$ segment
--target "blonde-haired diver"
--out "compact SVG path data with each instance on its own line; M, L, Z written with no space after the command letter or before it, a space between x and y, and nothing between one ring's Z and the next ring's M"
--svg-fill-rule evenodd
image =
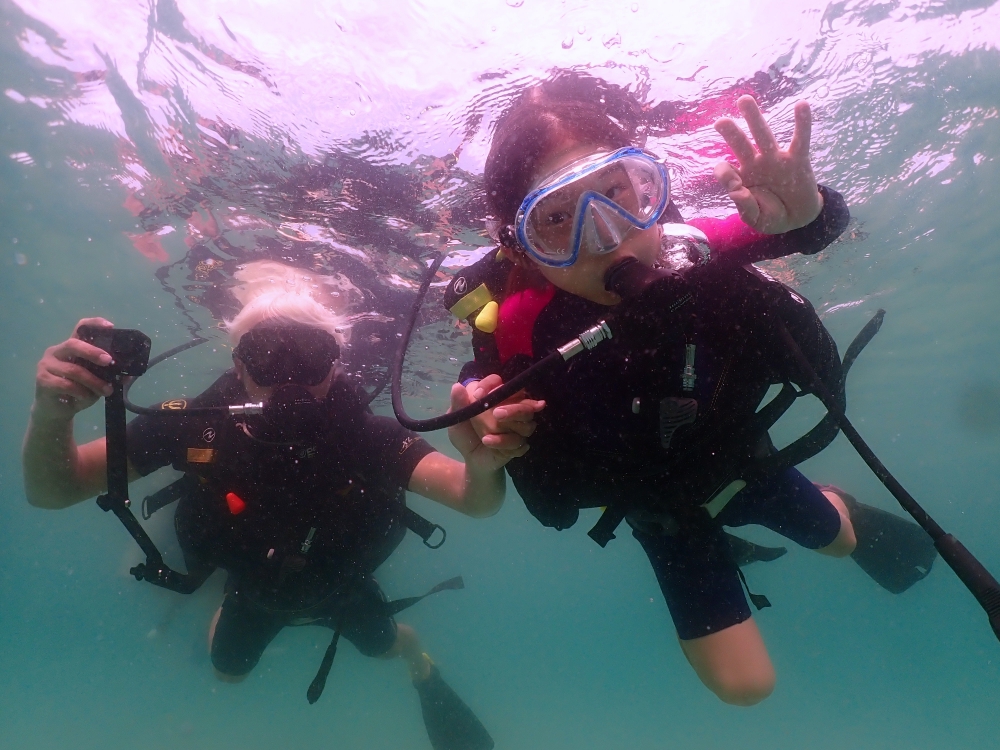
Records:
M511 430L483 442L467 422L450 429L448 435L465 462L447 457L391 419L372 415L363 394L337 364L347 340L346 314L352 294L348 283L332 282L277 263L263 262L242 268L232 292L244 307L226 326L233 346L233 367L189 405L212 406L259 401L276 407L259 416L215 417L194 414L171 418L140 414L127 427L129 481L169 464L192 478L193 490L178 503L175 522L189 574L204 580L218 567L229 573L225 598L211 625L211 657L218 677L236 683L252 671L268 644L285 625L322 624L342 635L367 656L405 658L419 698L434 750L484 750L494 745L485 728L445 682L422 649L414 629L397 623L373 574L405 534L407 489L471 517L495 514L505 498L504 464L528 450L524 439L532 432L536 402L504 406L495 416ZM104 437L79 446L73 439L73 417L110 392L110 385L76 362L80 359L102 367L111 361L110 354L80 339L75 328L71 338L46 350L37 368L36 395L23 447L24 486L30 504L43 508L66 508L106 490L107 449ZM451 395L453 409L471 403L470 392L456 384ZM91 317L77 325L112 326L108 320Z

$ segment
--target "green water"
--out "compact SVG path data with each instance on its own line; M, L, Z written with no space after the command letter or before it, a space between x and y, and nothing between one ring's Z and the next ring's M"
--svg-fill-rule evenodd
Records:
M321 747L427 749L417 698L401 665L370 660L343 646L321 703L310 707L304 695L330 634L321 628L285 629L246 682L235 687L215 681L206 649L207 624L222 595L219 575L187 599L132 580L126 570L141 558L121 526L90 502L56 513L28 507L21 486L19 448L32 398L34 368L45 347L64 339L81 316L100 315L151 334L157 352L187 339L194 320L206 330L217 323L205 307L186 301L183 312L154 272L165 263L142 256L127 236L150 228L123 206L129 192L120 180L123 141L131 140L152 175L157 159L211 196L206 199L222 215L226 199L175 166L170 148L151 156L135 129L142 118L124 108L125 132L85 121L55 103L68 78L30 52L28 28L45 38L57 11L0 2L0 89L52 99L47 105L0 95L0 354L3 359L0 452L0 748L39 750ZM752 710L724 706L700 684L680 654L663 601L643 553L626 533L602 551L583 534L592 515L562 534L539 526L511 490L499 516L475 522L411 497L413 507L449 528L448 543L434 553L410 536L378 574L389 596L410 595L460 572L469 588L432 598L400 618L416 627L445 676L486 724L500 748L773 749L994 748L1000 704L1000 648L979 607L945 564L901 597L879 590L850 560L834 561L797 549L775 563L750 567L747 578L775 604L757 617L779 675L774 696ZM800 22L815 35L822 16L826 53L777 40L758 69L784 65L811 92L828 87L817 113L816 172L850 197L854 235L816 257L775 264L820 310L842 349L879 306L888 310L885 325L850 374L849 414L875 451L943 527L957 536L995 573L1000 573L1000 338L1000 211L1000 60L994 4L926 4L917 31L897 6L846 4L804 7ZM417 155L447 154L461 138L452 122L488 92L489 79L477 87L428 91L410 80L396 83L416 104L445 104L446 116L425 115L410 133L373 80L358 76L372 95L369 125L395 124ZM444 410L448 385L468 353L468 339L435 335L452 329L443 320L424 330L411 368L431 375L408 380L414 414ZM228 351L211 343L156 369L135 388L145 401L201 390L227 366ZM894 502L842 437L802 469L812 480L838 483L869 504L893 510ZM602 45L592 6L575 10L564 4L557 18L577 40L570 52L629 63L631 8L606 9L604 19L621 18L621 47ZM412 32L420 51L435 42L460 61L468 38L434 36L469 22L456 7L423 5ZM470 58L476 70L511 68L510 91L546 67L509 32L491 44L497 58ZM100 17L66 13L74 50L108 36L106 27L147 11L124 3ZM818 62L831 48L844 60L870 53L872 81L860 83L846 73L820 81ZM331 6L328 17L343 20L362 59L376 32L357 9ZM162 245L171 263L186 256L184 219L164 211ZM259 37L258 64L283 87L292 76ZM102 434L101 409L91 409L76 420L79 441ZM469 176L481 173L483 133L477 134L459 165ZM147 525L176 562L169 511ZM214 12L182 7L190 34L213 27ZM301 118L297 138L310 129L336 131L316 107ZM786 417L779 432L787 438L816 415L806 408ZM505 32L513 13L546 11L484 5ZM402 255L385 252L375 262L414 278ZM131 486L139 498L170 479L166 470ZM190 107L203 106L196 90L216 72L201 70L202 79L186 83ZM246 142L271 159L277 148L260 131ZM683 170L702 169L690 143L682 141ZM656 86L671 91L685 87L654 66ZM131 67L126 49L141 48L144 36L115 51L118 64ZM280 26L289 10L253 6ZM714 74L728 76L724 60L712 58ZM551 65L561 64L558 28ZM315 28L315 44L335 38ZM393 41L406 36L387 19ZM220 7L234 27L235 6ZM795 73L800 58L816 66ZM410 163L398 152L383 160ZM443 434L430 440L449 451ZM313 159L305 146L294 158Z

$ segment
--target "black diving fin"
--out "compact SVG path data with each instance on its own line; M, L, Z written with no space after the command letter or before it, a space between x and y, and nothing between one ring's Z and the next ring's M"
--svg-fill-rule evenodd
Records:
M431 664L429 677L413 683L419 695L425 725L433 750L493 750L494 741L480 721L471 710L441 677L437 667Z
M857 541L857 546L851 556L863 571L883 588L894 594L900 594L928 575L938 554L932 539L921 527L914 522L883 510L859 502L852 496L835 487L821 487L835 492L843 499L848 510Z
M730 547L733 560L741 567L757 562L768 562L778 559L787 553L787 549L783 547L768 547L756 544L727 532L724 532Z

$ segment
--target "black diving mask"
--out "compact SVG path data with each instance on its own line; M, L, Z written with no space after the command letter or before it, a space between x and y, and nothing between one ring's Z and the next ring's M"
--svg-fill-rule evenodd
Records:
M327 331L314 327L283 323L265 322L256 326L242 336L234 352L234 357L238 357L255 383L264 387L273 387L274 391L264 404L259 423L254 430L255 436L269 442L314 442L329 430L330 414L325 401L314 397L307 387L319 385L328 377L340 353L340 347L335 337Z
M258 385L266 387L294 384L302 386L318 386L329 375L334 363L340 355L340 347L335 337L327 331L317 328L299 325L264 323L258 325L243 335L234 350L234 355L242 361L248 373Z

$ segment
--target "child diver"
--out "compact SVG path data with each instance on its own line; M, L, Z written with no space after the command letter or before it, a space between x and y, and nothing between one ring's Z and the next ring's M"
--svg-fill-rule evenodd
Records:
M530 88L499 118L485 169L485 190L501 247L452 279L445 306L472 324L475 358L459 375L471 398L481 397L585 330L620 311L621 335L534 381L518 404L536 409L537 424L497 425L506 405L472 420L485 445L503 446L530 435L531 451L506 466L529 511L545 525L564 530L576 522L580 508L609 506L591 535L604 545L623 516L650 560L674 622L683 652L703 683L727 704L752 705L766 698L776 685L774 668L743 593L739 563L776 556L736 550L721 529L759 523L805 547L833 557L851 556L884 587L899 592L927 574L936 552L916 524L862 504L836 487L817 487L790 465L764 472L754 468L774 452L765 427L755 429L756 411L771 384L793 382L808 391L809 381L775 333L777 321L791 330L824 382L837 386L843 375L836 347L807 301L745 264L798 252L813 254L835 241L850 217L841 195L816 183L808 158L812 114L804 101L795 107L795 131L788 150L780 148L751 96L737 102L755 139L757 149L731 119L715 124L739 160L739 168L720 162L714 173L738 208L739 218L684 222L669 198L669 179L663 163L634 145L627 128L593 97L567 95L566 80ZM672 277L689 276L688 293L631 299L620 279L655 268ZM767 601L751 594L759 608Z
M449 436L466 463L446 457L391 419L372 415L362 392L339 367L342 320L309 295L284 292L257 295L228 325L235 366L186 406L195 408L257 401L285 406L276 416L139 416L127 425L130 481L168 464L185 473L189 486L178 507L174 522L194 589L219 566L229 573L224 600L211 625L210 655L219 679L238 683L254 668L269 642L287 625L319 624L335 631L329 659L341 634L368 657L403 657L417 691L434 750L486 750L495 746L486 729L441 677L412 628L397 621L373 573L402 540L407 522L404 488L472 517L491 516L501 507L506 489L502 465L527 449L521 444L498 449L483 445L467 422L452 429ZM42 508L65 508L102 492L106 486L107 450L104 437L77 447L73 439L73 416L109 393L110 385L79 364L81 360L103 367L112 361L108 353L80 339L76 335L48 349L38 365L35 400L22 454L28 502ZM454 407L466 405L466 391L456 384L453 393ZM310 703L319 697L326 674L321 668L317 693L310 689ZM108 321L94 317L77 325L112 326Z

